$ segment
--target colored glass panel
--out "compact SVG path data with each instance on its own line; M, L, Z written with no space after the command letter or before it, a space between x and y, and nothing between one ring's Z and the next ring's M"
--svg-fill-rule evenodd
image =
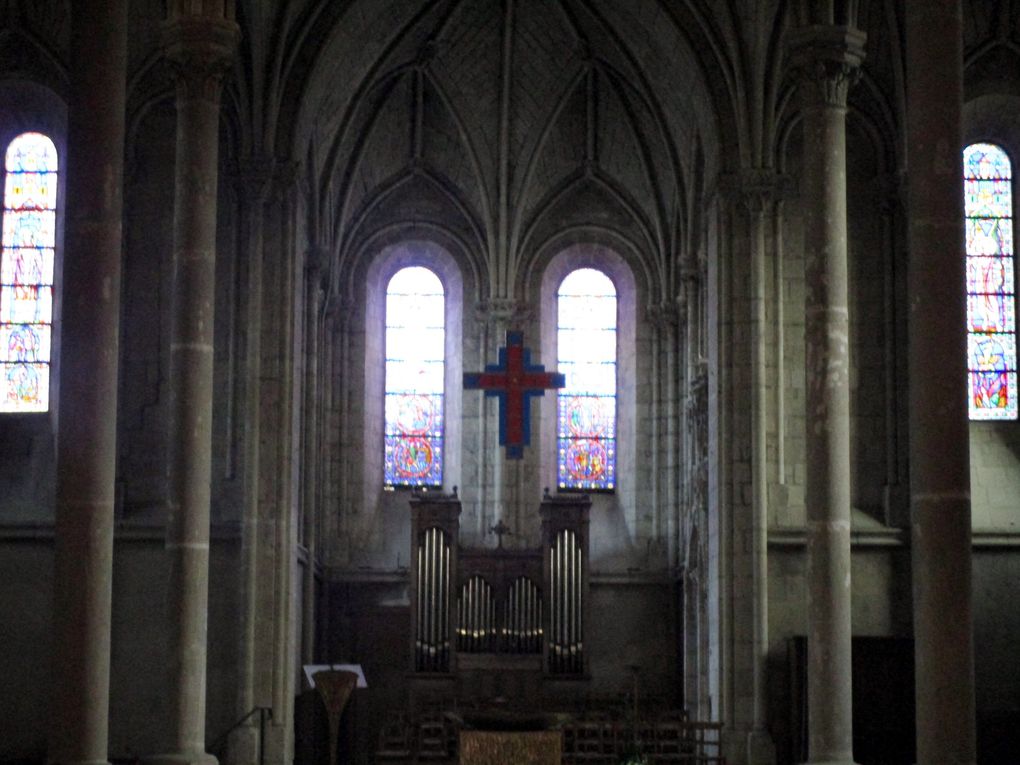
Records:
M58 170L56 149L50 138L38 133L25 133L14 139L8 147L5 159L4 202L0 264L0 412L26 412L47 411L49 404L49 367L52 345L54 248L56 241L56 222Z
M1015 313L1014 296L1009 294L973 294L968 296L969 332L1015 332Z
M445 350L445 297L441 282L433 272L423 267L407 267L397 272L389 281L386 297L386 339L384 425L384 482L392 486L441 486L443 458Z
M0 363L0 411L15 412L44 412L48 409L49 363Z
M971 370L980 371L1007 371L1016 369L1016 351L1015 344L1011 342L1011 336L1007 334L971 334L968 338L968 348L969 366Z
M988 218L1002 218L1011 216L1011 182L1006 180L967 180L965 191L965 213L967 217Z
M1013 255L1013 240L1012 221L1008 219L994 219L968 218L966 226L967 253L973 256L987 255L992 256Z
M563 281L558 292L557 331L558 371L565 375L566 385L559 391L557 404L558 486L563 489L594 490L611 490L615 488L616 446L617 302L615 286L605 274L595 269L583 268L572 272Z
M968 261L968 271L967 276L969 293L990 293L1013 294L1015 281L1013 258L989 257L970 257Z
M997 145L980 143L969 146L965 153L964 161L965 179L1011 179L1011 164L1006 154Z
M1017 419L1016 371L1017 367L1014 251L1013 246L1012 177L1010 160L1001 148L992 144L981 143L968 146L964 152L964 169L967 263L967 300L969 392L969 412L972 420Z
M51 327L43 325L5 325L0 328L0 362L44 362L50 358Z
M1017 419L1018 411L1016 394L1017 378L1016 372L990 372L970 371L970 418L976 420L1004 420Z

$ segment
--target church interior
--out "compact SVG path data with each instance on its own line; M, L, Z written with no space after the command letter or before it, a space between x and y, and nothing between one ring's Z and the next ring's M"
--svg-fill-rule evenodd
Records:
M1013 0L59 0L0 2L0 149L5 153L0 336L0 763L239 765L496 762L894 765L1016 762L1020 746L1020 488L1012 165L1020 156L1020 2Z

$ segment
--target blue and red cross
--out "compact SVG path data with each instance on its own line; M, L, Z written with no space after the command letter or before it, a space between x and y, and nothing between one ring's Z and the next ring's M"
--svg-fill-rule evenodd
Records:
M506 346L498 350L498 363L486 365L484 373L465 373L463 377L465 389L484 389L487 396L499 397L500 444L506 447L507 458L520 460L523 456L523 447L530 444L530 401L532 397L543 396L546 389L561 388L565 386L564 374L546 372L543 365L531 364L530 349L523 347L523 333L509 330L506 334Z

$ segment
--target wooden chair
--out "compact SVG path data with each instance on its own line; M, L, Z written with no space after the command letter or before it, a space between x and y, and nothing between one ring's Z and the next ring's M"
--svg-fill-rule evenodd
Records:
M411 763L413 749L413 739L412 728L405 715L401 712L389 714L379 733L379 740L374 759L375 763Z

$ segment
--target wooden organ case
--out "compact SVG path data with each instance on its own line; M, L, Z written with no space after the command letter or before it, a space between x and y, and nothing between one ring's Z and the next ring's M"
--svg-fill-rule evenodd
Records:
M411 498L411 567L412 669L421 691L479 699L506 694L532 704L545 680L585 680L589 668L585 641L588 634L589 572L589 497L582 495L545 495L540 507L541 541L539 548L503 548L501 536L497 547L473 548L459 546L460 500L454 495L423 493ZM517 677L530 676L530 692L522 693L520 687L498 681L509 673Z

